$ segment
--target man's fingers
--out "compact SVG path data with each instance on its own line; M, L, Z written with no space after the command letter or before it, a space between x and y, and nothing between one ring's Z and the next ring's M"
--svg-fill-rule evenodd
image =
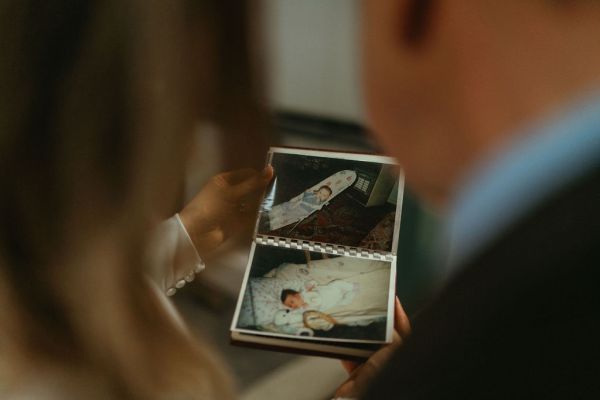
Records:
M362 392L379 372L398 346L400 342L396 342L385 346L373 354L364 364L360 364L352 370L350 377L336 390L335 397L347 397L352 398L360 396ZM345 367L344 362L342 363Z
M343 368L345 369L348 374L352 373L353 371L361 365L362 364L354 361L342 360L340 360Z
M395 315L394 321L395 329L402 338L404 338L410 334L411 330L410 322L398 298L399 297L395 297L395 306L394 317Z
M400 341L395 341L383 347L374 353L365 363L365 365L369 365L372 369L376 370L382 367L387 361L394 352L400 345Z
M403 342L403 340L401 336L394 330L392 336L392 343L395 344L402 344Z
M408 318L397 296L395 299L394 321L395 327L392 343L385 346L376 352L363 364L354 363L349 361L341 361L342 365L350 375L347 381L342 384L337 390L335 394L336 397L355 397L359 396L373 378L381 369L394 352L402 343L404 338L409 335L411 330Z
M347 399L355 398L358 394L355 389L356 384L354 379L349 379L341 385L336 391L334 395L336 399L337 398L349 398Z

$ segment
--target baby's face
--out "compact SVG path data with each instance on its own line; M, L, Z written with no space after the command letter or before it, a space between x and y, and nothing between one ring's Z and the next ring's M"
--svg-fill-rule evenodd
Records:
M284 302L285 305L290 308L295 309L302 307L305 303L301 295L299 293L297 294L288 294Z
M324 202L325 201L329 198L331 194L330 191L324 188L320 188L316 194L316 195L320 202Z

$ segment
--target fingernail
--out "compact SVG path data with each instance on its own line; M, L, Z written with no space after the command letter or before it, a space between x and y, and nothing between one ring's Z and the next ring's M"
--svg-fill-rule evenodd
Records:
M267 165L263 170L261 175L264 177L266 177L270 176L273 169L271 166L272 165Z

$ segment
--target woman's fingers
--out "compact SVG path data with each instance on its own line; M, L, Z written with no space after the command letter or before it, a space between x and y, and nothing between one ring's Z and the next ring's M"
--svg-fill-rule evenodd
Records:
M260 195L273 176L273 168L269 165L260 172L250 168L221 173L213 177L212 181L222 194L228 201L233 202L243 201L246 196L256 195Z
M271 166L267 166L264 170L260 172L254 171L253 175L248 177L244 180L232 186L230 190L231 197L237 199L242 199L246 196L253 195L260 195L271 180L273 176L273 169Z
M225 241L226 237L225 232L221 228L217 228L207 232L199 235L195 235L192 239L197 250L200 255L203 256L210 253L218 247Z
M250 178L257 174L257 170L250 168L245 168L236 170L225 172L219 174L214 177L215 181L217 181L219 186L233 186Z
M274 168L270 165L265 166L265 167L261 173L264 179L265 179L268 181L269 181L273 178L274 174Z
M261 171L258 171L252 168L246 168L220 173L214 177L217 178L227 185L230 186L234 186L257 176L261 176L269 180L273 177L273 170L272 166L268 165Z
M252 223L261 200L261 195L264 189L273 176L273 168L269 166L260 172L249 168L222 173L213 177L209 183L203 187L200 191L180 212L180 218L199 252L203 254L210 252L216 248L229 237L237 233L241 227Z

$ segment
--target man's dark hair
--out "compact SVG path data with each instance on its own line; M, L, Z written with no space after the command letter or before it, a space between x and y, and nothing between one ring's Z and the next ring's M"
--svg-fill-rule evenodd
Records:
M286 289L282 290L280 298L282 303L284 303L288 295L294 295L299 294L299 292L291 289Z

